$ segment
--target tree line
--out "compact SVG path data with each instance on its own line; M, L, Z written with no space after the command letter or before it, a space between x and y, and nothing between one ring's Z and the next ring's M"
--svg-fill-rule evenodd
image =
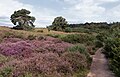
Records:
M52 30L60 31L69 30L70 28L74 28L81 27L88 28L89 29L98 27L97 28L109 29L111 25L112 27L114 24L114 28L116 26L119 26L120 24L120 22L116 22L110 23L104 22L94 23L96 22L87 23L89 22L77 24L69 24L68 22L64 17L60 16L58 17L56 17L52 23L52 25L47 26L47 27L49 31ZM15 26L13 28L13 29L26 30L32 30L35 26L33 23L35 22L36 18L32 16L28 15L31 13L30 11L25 9L20 9L22 10L14 11L15 12L11 15L10 19L11 21Z

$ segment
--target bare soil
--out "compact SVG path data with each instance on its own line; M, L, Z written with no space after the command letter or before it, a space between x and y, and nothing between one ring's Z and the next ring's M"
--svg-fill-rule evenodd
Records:
M93 57L93 59L92 66L91 64L89 75L88 73L87 77L116 77L114 75L110 70L108 65L108 61L105 57L105 56L102 52L102 48L98 49Z

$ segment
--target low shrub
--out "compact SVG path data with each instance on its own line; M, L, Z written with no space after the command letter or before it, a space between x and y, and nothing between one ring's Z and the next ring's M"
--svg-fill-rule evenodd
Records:
M120 66L119 68L120 64L120 38L111 38L110 40L110 38L106 41L105 45L106 44L104 49L106 50L104 52L109 60L110 64L110 69L114 72L117 77L119 77L120 75Z
M94 55L96 51L96 48L93 46L87 46L86 48L88 53L91 55Z
M45 31L41 30L37 30L37 32L39 32L43 33Z
M19 38L24 39L25 38L23 34L18 32L10 31L12 32L5 32L3 38Z
M86 34L70 34L66 35L62 37L60 37L63 41L75 44L76 43L85 43L90 42L88 41L94 42L95 38L94 36Z
M67 32L72 32L72 29L70 27L66 27L64 31Z
M22 39L18 38L4 38L2 42L3 43L15 43L19 41L22 41Z
M58 34L47 34L47 36L50 36L55 38L59 38L61 36Z
M26 38L30 40L35 40L36 38L36 36L34 35L30 35Z
M45 41L46 37L44 36L39 35L41 36L37 36L37 40L41 40L44 39Z
M71 52L78 52L84 55L85 55L86 58L88 63L88 67L91 65L92 59L90 56L90 55L87 51L85 47L86 46L81 45L78 45L68 48L68 51Z
M3 40L2 37L1 39L0 37L0 44Z
M28 53L29 52L30 53L34 49L35 46L32 45L33 44L27 43L26 41L19 41L15 43L12 43L10 42L10 43L2 43L2 44L0 44L0 53L7 56L11 56L11 55L20 55L21 53L24 53L25 54L26 52ZM25 52L25 53L24 52Z
M75 72L79 72L80 70L87 69L87 65L88 67L87 62L85 55L81 54L82 53L71 52L67 52L63 54L62 57L64 60L69 62L72 66L73 71Z
M12 68L8 67L6 67L0 71L0 77L10 77L10 74L12 74Z
M9 58L1 54L0 55L0 64L2 64L6 62L6 60L7 62Z
M103 47L103 42L102 42L98 40L95 42L95 47L99 47L97 48Z

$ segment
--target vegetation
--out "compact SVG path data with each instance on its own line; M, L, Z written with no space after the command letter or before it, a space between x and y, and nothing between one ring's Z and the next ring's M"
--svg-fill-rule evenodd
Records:
M18 26L14 27L13 28L13 29L26 30L30 30L36 26L34 25L33 24L35 20L35 17L31 16L28 15L31 13L31 12L25 9L20 9L22 10L15 11L14 14L12 14L10 18L12 19L10 19L13 24Z
M80 52L75 51L77 52L72 52L72 48L74 48L74 45L63 41L59 38L68 35L67 33L56 32L52 31L49 34L45 33L43 33L47 31L43 29L40 29L41 30L45 31L42 33L41 32L37 32L39 29L37 29L36 29L32 31L27 31L15 30L7 28L1 27L0 30L1 36L0 38L2 39L0 45L0 55L1 53L0 60L0 76L3 77L13 77L11 76L18 77L50 77L50 76L54 77L58 76L63 77L71 76L72 77L80 77L78 76L84 77L86 76L89 70L90 65L89 64L88 59L84 53L79 53L81 52L85 52L81 50L78 51ZM55 35L52 37L48 36L46 35ZM87 53L86 49L85 50L86 54ZM83 47L83 49L86 48L86 47ZM57 38L53 38L53 37L56 37ZM82 49L82 46L81 47ZM11 68L8 68L9 67Z
M67 27L68 21L67 23L66 19L60 16L61 17L56 17L52 23L53 24L49 27L47 28L49 29L58 31L62 31L66 28L64 27Z
M107 51L104 52L109 59L110 60L109 63L110 61L110 66L111 70L115 73L117 77L119 77L120 75L119 70L120 72L120 67L119 69L120 63L119 64L120 56L120 37L117 37L115 34L115 37L111 37L107 38L106 42L105 43L105 50Z
M12 29L5 27L0 27L0 77L58 77L56 76L63 77L86 77L86 76L89 71L91 64L92 60L91 55L94 55L95 51L99 48L103 47L104 49L103 53L105 54L109 61L110 67L111 70L115 73L117 77L120 77L120 61L120 24L119 22L113 23L109 23L109 24L105 22L101 23L96 23L74 24L68 24L68 23L65 18L61 17L56 17L53 22L52 25L47 27L48 29L43 28L39 29L40 28L33 29L35 26L33 24L35 20L35 17L29 16L30 13L31 12L25 9L20 9L22 10L15 11L11 16L11 22L17 27L13 27L14 29ZM19 30L13 30L17 28ZM27 30L31 30L32 31L27 31Z

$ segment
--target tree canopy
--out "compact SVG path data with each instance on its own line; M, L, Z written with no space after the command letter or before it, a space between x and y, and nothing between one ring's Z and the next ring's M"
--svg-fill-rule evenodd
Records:
M53 30L57 30L60 31L64 29L65 29L65 28L68 24L68 23L65 18L64 19L61 15L60 17L56 17L52 23L53 24L49 27Z
M15 12L11 15L10 19L13 24L17 26L13 27L15 29L29 30L34 28L36 26L32 23L34 23L36 19L34 18L36 17L30 16L29 15L31 12L30 11L25 9L20 9L22 10L14 11Z

